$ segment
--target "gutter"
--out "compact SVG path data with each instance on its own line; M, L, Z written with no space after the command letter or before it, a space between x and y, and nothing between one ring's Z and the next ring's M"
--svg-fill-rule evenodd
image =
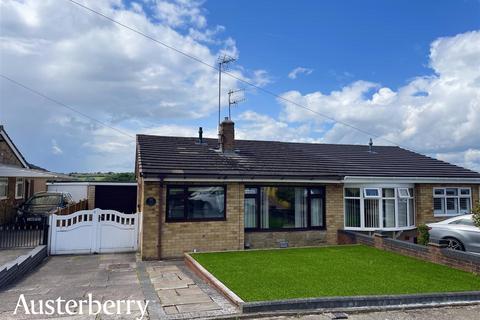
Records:
M447 183L476 184L480 184L480 178L453 178L431 177L376 177L354 176L345 176L342 182L345 183L402 183Z

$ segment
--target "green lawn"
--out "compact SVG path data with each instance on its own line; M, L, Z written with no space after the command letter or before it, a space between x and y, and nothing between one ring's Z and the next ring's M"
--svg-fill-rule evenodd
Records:
M480 276L431 263L361 245L313 248L282 249L213 253L197 253L192 255L196 260L245 301L256 301L314 297L368 295L402 294L480 290Z

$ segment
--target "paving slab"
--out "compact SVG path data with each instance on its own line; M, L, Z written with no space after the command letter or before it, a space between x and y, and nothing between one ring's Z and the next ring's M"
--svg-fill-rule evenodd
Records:
M158 306L162 309L163 318L168 319L188 319L235 315L239 313L239 310L214 289L200 279L187 268L185 266L182 261L157 261L153 262L145 262L145 269L156 295L158 299Z

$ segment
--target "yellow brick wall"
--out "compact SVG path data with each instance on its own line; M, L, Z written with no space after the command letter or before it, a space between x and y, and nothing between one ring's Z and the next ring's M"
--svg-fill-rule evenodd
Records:
M337 229L344 229L344 213L343 184L331 184L326 186L326 221L327 233L326 240L328 244L337 244Z
M415 187L416 216L416 226L427 223L439 221L447 219L444 217L434 217L433 210L433 188L458 187L470 187L472 194L472 205L475 205L479 200L479 185L455 184L448 185L444 184L416 184Z
M166 222L165 210L166 186L162 188L159 182L146 182L142 183L142 197L140 206L143 213L143 228L141 237L142 259L180 258L184 252L190 252L194 250L203 251L242 250L244 246L244 222L243 218L244 202L244 185L236 183L228 184L226 196L226 221L184 222ZM147 197L154 197L157 201L156 205L151 207L144 204Z
M93 210L95 207L95 187L94 185L91 185L87 186L87 194L88 210Z

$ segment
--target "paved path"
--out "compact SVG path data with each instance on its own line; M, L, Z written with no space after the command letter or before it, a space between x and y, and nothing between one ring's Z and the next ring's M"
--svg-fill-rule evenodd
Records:
M168 262L156 261L156 262L145 262L145 270L152 286L151 289L159 299L155 302L160 306L158 317L166 319L188 319L230 315L235 314L239 311L232 304L216 291L207 285L195 275L188 270L181 261L175 261Z

